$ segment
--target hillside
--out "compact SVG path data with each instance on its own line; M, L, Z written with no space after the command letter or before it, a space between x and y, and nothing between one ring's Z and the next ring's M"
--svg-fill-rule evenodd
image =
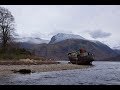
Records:
M117 56L105 59L107 61L120 61L120 55Z
M120 55L120 49L113 49L114 51Z
M79 50L80 47L81 49L81 47L86 49L88 51L94 54L95 55L95 59L98 60L104 60L104 59L109 57L113 57L119 54L117 54L117 53L106 45L99 42L92 42L88 40L76 39L66 39L68 40L64 40L53 44L45 44L45 43L43 44L35 45L31 47L31 51L35 51L36 56L37 55L42 56L49 58L54 58L56 60L68 60L67 53L70 52L77 50Z
M70 34L59 33L57 34L52 37L50 42L48 43L43 43L37 44L33 43L23 42L20 43L20 47L25 48L33 53L34 51L34 54L40 56L53 59L58 60L68 60L68 58L67 54L70 52L75 51L80 49L78 48L84 48L89 52L93 53L95 56L95 60L105 60L107 58L114 57L120 54L117 53L119 52L117 52L106 45L98 41L92 40L88 40L78 35Z

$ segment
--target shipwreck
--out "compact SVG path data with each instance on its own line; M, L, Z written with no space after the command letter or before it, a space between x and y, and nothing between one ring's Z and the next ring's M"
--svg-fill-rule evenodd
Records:
M91 53L86 51L86 50L81 49L78 51L68 53L68 57L70 61L70 63L74 64L83 65L92 65L92 63L94 60L94 55Z

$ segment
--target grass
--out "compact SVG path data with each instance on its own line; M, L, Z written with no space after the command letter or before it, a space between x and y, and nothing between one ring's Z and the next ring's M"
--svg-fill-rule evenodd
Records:
M40 57L36 56L28 51L21 49L19 49L15 50L13 49L9 51L2 53L4 52L0 52L0 65L34 65L49 64L58 64L58 62L53 61L49 61L49 60L43 57Z
M33 53L32 53L29 51L23 48L16 47L13 45L8 47L7 47L3 49L1 46L0 51L0 65L34 65L49 64L57 64L59 63L52 60L50 60L44 57L41 57L37 56Z
M37 60L45 60L45 58L36 56L30 52L26 50L23 48L24 49L16 48L11 48L9 49L4 52L0 49L0 60L14 60L27 59L27 58Z
M15 60L26 59L30 58L28 59L40 60L42 61L45 60L47 59L43 57L40 57L33 55L19 54L9 53L5 54L1 53L3 54L0 54L0 60Z

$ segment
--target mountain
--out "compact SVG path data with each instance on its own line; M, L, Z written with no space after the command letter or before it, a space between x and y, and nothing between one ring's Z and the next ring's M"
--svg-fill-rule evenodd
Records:
M114 51L120 55L120 49L113 49Z
M84 48L88 51L94 54L95 56L95 60L104 60L104 59L109 57L113 57L119 54L117 54L117 53L106 45L103 44L99 42L100 43L95 43L88 40L76 39L66 39L68 40L64 40L53 44L39 44L36 48L35 46L34 50L36 53L38 55L50 58L54 58L56 60L68 60L68 58L67 54L70 52L75 51L80 49L78 48Z
M34 49L37 55L41 55L45 57L52 58L58 60L68 60L67 53L74 51L79 50L79 48L84 48L88 51L94 54L95 55L95 59L98 60L104 60L106 58L110 57L114 57L118 55L118 53L117 53L109 47L106 45L98 41L90 40L88 40L78 35L70 34L58 33L58 34L52 37L50 42L47 44L40 44L36 47L34 47Z
M50 42L48 43L53 44L67 39L86 39L78 35L71 34L59 33L58 34L52 37Z
M112 57L110 58L115 57L119 55L116 51L112 50L111 48L104 44L98 41L90 40L88 40L80 36L71 34L58 33L58 34L52 37L50 42L48 43L35 44L25 43L21 43L21 47L23 47L29 49L30 51L35 53L36 55L44 57L53 59L58 60L68 60L68 55L66 55L70 52L75 51L80 49L78 48L84 48L89 52L93 53L95 56L95 60L107 60L105 59Z
M107 58L106 61L120 61L120 55L118 55L114 57Z
M25 37L19 38L21 37L17 38L16 37L16 42L22 42L29 43L34 44L32 43L38 44L45 43L49 43L49 40L45 40L37 37Z

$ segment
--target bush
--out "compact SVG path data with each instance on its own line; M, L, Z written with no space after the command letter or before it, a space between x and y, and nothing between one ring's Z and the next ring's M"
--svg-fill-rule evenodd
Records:
M9 60L14 59L25 59L31 56L33 54L28 51L24 49L16 48L9 48L5 51L4 52L1 48L0 51L0 59L6 59L8 60L11 59Z

